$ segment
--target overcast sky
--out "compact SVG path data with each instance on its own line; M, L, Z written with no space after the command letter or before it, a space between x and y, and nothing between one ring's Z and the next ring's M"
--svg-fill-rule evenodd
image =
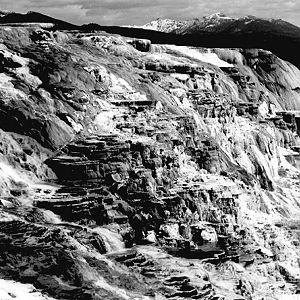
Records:
M104 25L129 25L134 24L139 25L144 24L156 18L168 18L186 20L184 19L198 18L218 12L222 12L231 17L235 17L249 15L268 18L281 18L294 24L300 26L300 0L0 0L0 9L21 12L26 12L30 10L37 11L77 24L88 23L92 22Z

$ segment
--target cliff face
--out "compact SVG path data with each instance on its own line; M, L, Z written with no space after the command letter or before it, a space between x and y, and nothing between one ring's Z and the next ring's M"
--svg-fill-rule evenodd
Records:
M0 31L2 42L0 50L0 119L1 149L0 158L1 198L0 247L3 254L0 258L0 273L2 278L32 285L43 293L58 299L163 299L167 298L208 299L293 299L299 278L299 240L296 232L299 215L299 171L292 166L298 145L300 70L267 51L255 49L207 49L152 44L147 40L130 39L101 32L52 32L34 28L2 27Z

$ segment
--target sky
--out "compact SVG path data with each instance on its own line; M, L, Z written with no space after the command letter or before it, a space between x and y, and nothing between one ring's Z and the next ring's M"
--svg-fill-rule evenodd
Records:
M91 23L97 23L103 25L141 25L158 18L169 18L179 20L185 20L195 18L200 18L220 11L230 17L239 17L249 15L266 18L279 18L292 23L300 27L300 0L0 0L0 10L6 10L19 12L36 11L76 24Z

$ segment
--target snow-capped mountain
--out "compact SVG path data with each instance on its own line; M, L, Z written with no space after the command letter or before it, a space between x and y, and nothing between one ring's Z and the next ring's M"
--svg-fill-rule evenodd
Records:
M235 20L235 19L226 16L225 14L219 12L208 16L206 16L200 19L196 18L191 20L181 21L169 19L163 19L159 18L144 25L140 28L154 30L168 33L173 32L179 33L190 28L197 27L203 27L203 29L215 26Z
M208 29L208 28L220 25L226 23L231 22L236 19L226 16L225 14L218 12L219 13L212 14L208 16L204 16L201 20L197 19L196 18L198 25L200 25L204 28Z
M158 31L165 32L167 33L172 32L178 29L186 26L189 22L190 21L178 21L170 19L163 19L159 18L155 20L142 26L141 27L141 28L146 29Z
M288 31L299 30L298 27L291 24L280 19L268 19L258 18L254 16L248 16L237 18L229 17L222 13L218 12L210 15L185 21L181 21L168 19L158 19L144 25L140 28L164 32L166 33L187 34L193 34L200 31L211 32L219 32L232 31L236 32L241 31L245 32L254 30L263 31L268 28L271 31L282 31L280 30Z

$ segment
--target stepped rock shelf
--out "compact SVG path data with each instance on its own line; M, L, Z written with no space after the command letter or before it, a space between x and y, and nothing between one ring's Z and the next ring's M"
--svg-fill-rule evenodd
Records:
M299 150L299 99L300 70L265 50L253 49L212 49L152 43L149 39L130 38L101 31L69 27L62 31L54 30L49 23L58 21L48 18L47 25L37 23L19 26L0 25L0 298L11 299L18 292L4 289L1 284L36 289L44 299L137 299L270 300L295 299L299 290L299 261L300 172L296 169ZM24 19L36 16L30 12Z

